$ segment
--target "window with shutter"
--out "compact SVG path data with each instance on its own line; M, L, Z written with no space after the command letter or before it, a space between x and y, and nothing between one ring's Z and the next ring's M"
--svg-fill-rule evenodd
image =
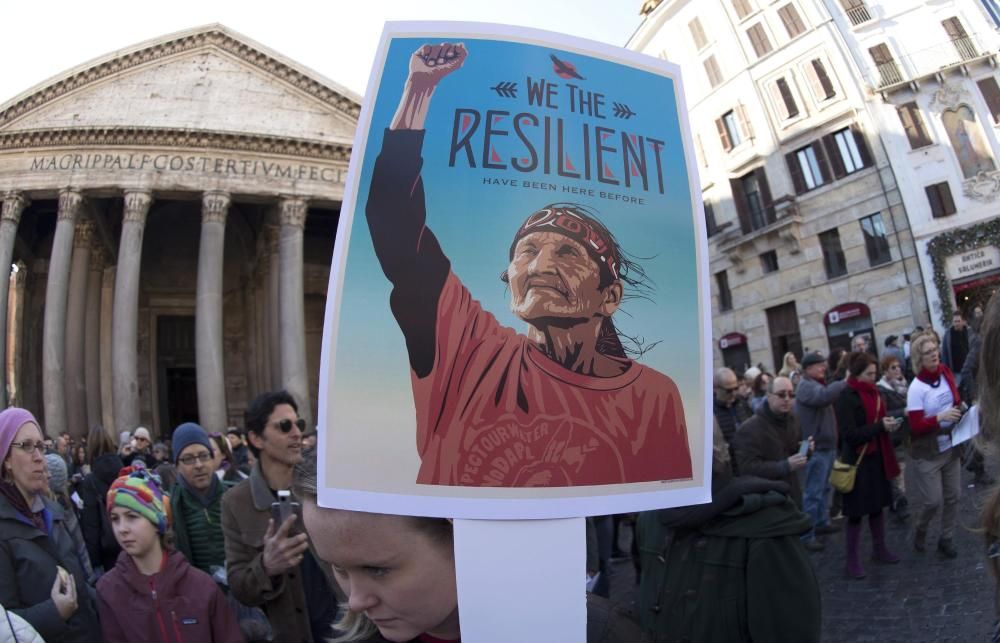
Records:
M727 152L731 150L733 146L724 120L725 116L717 118L715 122L723 150Z
M891 255L889 243L885 230L881 213L877 213L859 220L865 241L866 250L870 265L874 267L891 261Z
M775 84L784 109L784 118L792 118L798 116L799 111L786 78L777 78Z
M789 38L793 39L805 32L805 26L794 4L790 3L778 9L778 14L788 34Z
M738 119L740 130L743 134L743 137L747 139L752 139L754 135L752 127L743 104L739 103L735 107L734 111Z
M864 1L865 0L840 0L842 6L852 25L857 26L871 20L871 16Z
M832 98L836 95L836 91L821 59L816 58L810 61L806 67L807 75L809 79L814 96L820 101Z
M841 243L838 229L835 228L819 234L819 238L824 261L824 267L828 279L836 278L847 273L846 260Z
M932 217L938 218L955 214L956 210L948 182L944 182L926 186L925 190L932 212Z
M728 276L725 270L716 273L716 280L719 292L719 307L720 311L727 311L732 309L732 297L728 282Z
M708 43L705 33L698 17L696 17L689 22L689 29L696 48L699 50L703 49Z
M706 228L708 237L711 237L718 232L718 228L714 214L714 209L711 203L707 201L703 201L703 205Z
M749 1L750 0L732 0L732 5L739 19L743 19L753 11Z
M771 51L772 47L762 23L756 23L747 29L747 34L751 42L751 44L757 56L762 57Z
M862 134L852 128L846 128L832 134L833 144L827 146L832 156L836 155L839 159L839 164L835 163L834 174L837 168L842 166L844 174L850 174L871 165L871 159Z
M902 82L903 78L898 66L886 44L880 44L868 49L879 75L879 86L881 87Z
M1000 88L995 77L991 76L977 81L977 85L991 113L994 123L1000 124Z
M704 62L704 65L709 82L713 88L718 86L723 80L720 68L714 55L710 55Z
M778 259L776 253L776 251L772 250L759 255L763 273L766 274L775 272L779 270Z
M733 110L724 114L721 119L717 122L717 127L720 127L720 137L722 137L724 142L723 146L727 151L740 145L743 141L743 134L747 132L747 128L743 124L743 118L741 115L738 120L737 110ZM727 139L729 147L725 147Z
M945 30L962 60L969 60L977 57L976 47L967 33L960 21L957 17L951 17L941 21Z
M912 149L923 147L932 144L928 136L923 122L922 117L916 102L910 102L896 107L899 117Z

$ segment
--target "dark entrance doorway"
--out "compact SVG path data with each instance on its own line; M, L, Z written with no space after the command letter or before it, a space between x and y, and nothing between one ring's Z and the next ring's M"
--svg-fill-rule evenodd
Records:
M171 435L174 428L185 421L197 422L199 418L195 363L195 321L193 316L164 316L157 316L156 324L157 330L156 346L159 388L160 428L160 435L166 437Z
M772 353L774 368L771 372L777 372L781 367L785 353L791 352L800 360L802 356L802 343L795 303L790 302L785 304L767 309L766 312L771 339Z

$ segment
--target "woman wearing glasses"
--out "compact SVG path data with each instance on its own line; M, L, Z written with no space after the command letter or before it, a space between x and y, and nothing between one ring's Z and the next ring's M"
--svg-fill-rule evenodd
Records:
M47 484L43 433L37 421L30 412L19 408L9 408L0 413L0 455L2 459L2 478L0 482L0 604L32 625L45 640L75 643L100 640L97 613L91 588L86 585L86 576L77 554L78 548L66 526L64 511L58 504L44 497Z
M952 371L941 362L938 337L931 331L911 339L911 360L917 376L910 384L907 397L907 409L911 435L908 483L914 492L916 522L915 526L914 547L918 552L925 552L928 526L940 507L942 514L938 551L944 558L957 558L957 552L953 539L961 488L960 480L961 464L958 450L951 448L950 431L962 416L961 400Z
M834 404L841 440L841 460L853 464L860 459L853 490L843 495L843 512L846 517L847 574L855 578L863 578L866 574L861 562L860 545L862 519L867 516L874 546L873 559L884 563L898 563L900 559L887 547L883 509L892 503L891 480L897 477L900 472L890 434L898 428L900 421L887 415L885 405L876 386L877 364L875 357L867 352L850 353L847 365L847 385Z

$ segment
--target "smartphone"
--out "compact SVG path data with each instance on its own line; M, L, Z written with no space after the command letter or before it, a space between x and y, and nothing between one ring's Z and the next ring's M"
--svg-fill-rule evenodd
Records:
M806 456L808 454L809 444L809 440L807 439L801 441L798 451L798 455L802 456Z
M278 497L278 501L272 503L271 508L272 518L274 522L276 531L292 514L296 515L296 520L292 525L289 531L289 536L300 533L302 528L302 511L300 503L292 501L290 492L286 490L277 491Z

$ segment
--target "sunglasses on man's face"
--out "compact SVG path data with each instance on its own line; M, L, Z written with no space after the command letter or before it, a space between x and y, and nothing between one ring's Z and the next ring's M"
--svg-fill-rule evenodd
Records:
M306 428L306 422L304 419L300 418L294 421L286 418L282 420L273 422L273 424L283 432L287 434L292 430L293 426L298 428L302 432L304 432Z

